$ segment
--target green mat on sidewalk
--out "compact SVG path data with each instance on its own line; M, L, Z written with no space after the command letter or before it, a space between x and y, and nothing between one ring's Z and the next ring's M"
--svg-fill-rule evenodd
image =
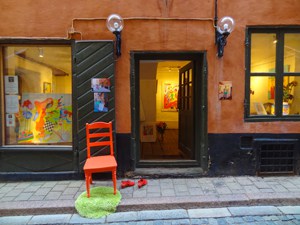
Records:
M75 202L75 207L79 215L86 218L99 218L110 214L115 212L117 207L120 202L122 197L119 191L118 190L115 196L113 193L113 188L111 187L105 187L101 186L99 187L95 187L90 189L90 198L87 198L87 196L86 192L84 192L78 196L78 197Z

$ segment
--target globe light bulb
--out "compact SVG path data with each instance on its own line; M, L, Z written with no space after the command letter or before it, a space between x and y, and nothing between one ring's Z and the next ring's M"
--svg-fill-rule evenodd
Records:
M223 30L226 32L228 29L228 24L224 24L224 26Z
M119 26L119 25L116 21L114 24L114 28L116 28L116 30Z
M222 35L224 32L231 33L233 30L235 25L235 21L233 20L234 19L228 16L224 16L226 17L222 17L218 22L217 27L218 33L219 31Z
M108 29L112 32L121 32L124 26L123 20L122 17L116 14L111 14L107 19L106 24Z

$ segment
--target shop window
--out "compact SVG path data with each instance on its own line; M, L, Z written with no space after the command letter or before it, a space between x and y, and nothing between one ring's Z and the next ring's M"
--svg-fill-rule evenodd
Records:
M2 55L2 65L1 78L3 86L2 93L3 98L2 110L5 115L2 127L4 140L1 142L5 145L72 145L72 81L71 58L71 47L60 45L1 45Z
M245 118L250 121L271 120L300 120L300 28L282 28L247 28L246 53L246 79Z

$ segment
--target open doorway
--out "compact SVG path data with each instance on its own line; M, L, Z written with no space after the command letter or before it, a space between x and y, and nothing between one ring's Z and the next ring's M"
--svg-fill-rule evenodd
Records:
M132 52L131 57L131 89L132 129L131 136L132 144L131 155L134 167L161 167L170 166L172 167L207 166L207 112L206 85L207 81L206 54L205 52Z
M186 151L184 147L180 145L179 130L179 120L180 110L179 105L180 97L179 86L180 78L180 69L191 63L191 61L151 60L141 60L139 73L140 98L140 160L191 160L193 155ZM192 82L192 76L190 76L188 80Z

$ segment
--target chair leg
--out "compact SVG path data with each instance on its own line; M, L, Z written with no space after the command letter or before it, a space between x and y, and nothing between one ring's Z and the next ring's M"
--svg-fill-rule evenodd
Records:
M86 184L87 196L89 199L90 195L90 177L91 175L89 173L85 172L85 178Z
M116 195L116 190L117 182L116 175L116 171L115 169L112 173L113 184L114 188L114 195Z
M89 181L91 185L93 182L92 175L91 173L90 176Z

